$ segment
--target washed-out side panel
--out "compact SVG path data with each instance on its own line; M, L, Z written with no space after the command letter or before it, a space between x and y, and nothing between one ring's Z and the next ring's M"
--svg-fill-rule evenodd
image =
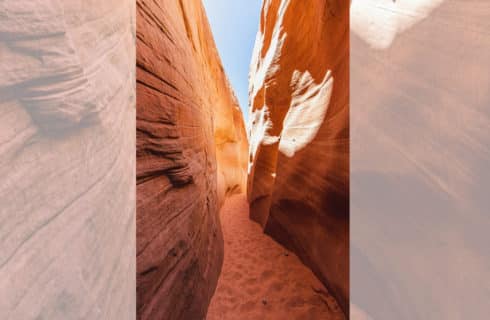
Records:
M354 0L351 7L351 288L351 319L487 319L490 312L490 252L488 248L490 223L490 182L490 32L490 3L484 0L460 1L455 0L423 1L378 1Z
M0 319L135 319L135 285L135 36L134 1L126 0L89 1L81 0L8 0L0 2L0 315Z

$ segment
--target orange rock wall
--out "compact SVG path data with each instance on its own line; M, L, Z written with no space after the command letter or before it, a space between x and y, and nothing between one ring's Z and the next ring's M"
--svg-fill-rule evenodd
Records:
M215 288L223 260L223 241L218 215L218 211L226 195L245 189L248 145L242 116L235 97L224 74L205 13L200 0L137 0L137 313L139 319L203 319Z
M249 138L250 144L248 183L248 197L251 207L251 218L263 225L264 231L289 248L295 251L331 291L345 312L348 308L349 242L348 226L349 222L349 107L349 2L338 0L264 0L259 31L250 70L250 92L251 113Z

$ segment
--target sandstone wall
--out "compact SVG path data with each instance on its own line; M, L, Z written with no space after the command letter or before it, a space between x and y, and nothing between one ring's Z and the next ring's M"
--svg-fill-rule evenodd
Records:
M217 282L223 259L223 243L218 211L226 195L245 189L248 146L242 116L235 97L224 74L205 13L200 0L137 0L137 312L140 319L201 319L205 317L206 311Z
M0 0L0 315L0 319L60 319L114 319L131 320L135 318L135 153L135 37L134 2L129 0L90 1L86 0Z
M338 0L266 0L263 5L259 32L257 36L250 72L250 89L251 117L249 137L250 145L248 180L248 197L251 207L251 218L260 223L266 232L298 254L301 258L329 288L346 312L348 305L349 243L348 227L349 135L348 119L349 61L349 2Z

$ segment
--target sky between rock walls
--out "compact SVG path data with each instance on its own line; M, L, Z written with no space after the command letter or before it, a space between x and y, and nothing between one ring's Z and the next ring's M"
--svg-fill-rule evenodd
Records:
M248 121L248 79L249 67L256 36L258 29L262 0L203 0L207 15L224 68L239 101L244 117L246 124Z

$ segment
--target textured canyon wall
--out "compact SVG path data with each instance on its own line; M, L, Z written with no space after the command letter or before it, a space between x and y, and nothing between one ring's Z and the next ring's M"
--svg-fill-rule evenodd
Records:
M137 311L139 319L200 319L204 318L220 272L223 256L223 242L218 213L225 196L245 189L248 145L242 115L222 68L206 16L200 0L137 0Z
M260 223L266 232L298 254L301 258L327 286L346 312L348 304L349 244L348 226L349 136L348 118L349 60L349 2L340 0L266 0L263 5L260 24L251 65L249 94L251 103L250 146L248 180L248 197L251 208L251 218Z
M131 320L135 318L135 151L135 35L134 2L129 0L88 1L84 0L0 0L0 315L0 319L60 319L114 319Z

